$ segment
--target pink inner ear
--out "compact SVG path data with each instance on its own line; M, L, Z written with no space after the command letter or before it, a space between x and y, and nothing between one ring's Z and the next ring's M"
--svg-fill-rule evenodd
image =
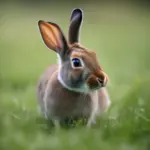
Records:
M50 44L51 42L51 45L56 45L56 40L54 38L53 34L50 30L48 26L44 25L46 26L43 26L43 30L42 30L45 37L45 41L48 41L45 43L49 43Z
M41 34L45 43L49 48L58 52L58 50L60 50L62 46L61 35L59 28L56 26L47 22L41 22L40 24L40 28Z

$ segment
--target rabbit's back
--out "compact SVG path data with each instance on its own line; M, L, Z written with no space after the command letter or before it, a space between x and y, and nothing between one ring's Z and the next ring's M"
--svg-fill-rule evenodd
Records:
M38 83L37 88L37 95L38 101L41 107L43 105L43 101L45 93L46 88L49 80L53 74L58 68L59 67L58 64L54 64L54 65L49 66L46 70L42 75Z

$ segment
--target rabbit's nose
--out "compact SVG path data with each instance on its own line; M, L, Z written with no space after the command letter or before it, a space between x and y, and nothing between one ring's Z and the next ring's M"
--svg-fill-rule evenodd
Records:
M105 75L103 78L97 78L97 80L100 86L105 86L107 82L107 79Z
M103 71L99 69L95 72L95 74L97 82L99 85L99 86L103 87L106 86L107 82L108 82L108 78L107 74Z
M103 86L104 83L103 82L105 81L100 78L97 78L97 80L100 86Z

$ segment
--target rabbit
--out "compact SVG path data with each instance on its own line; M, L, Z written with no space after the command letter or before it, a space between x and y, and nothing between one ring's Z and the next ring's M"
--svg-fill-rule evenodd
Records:
M70 21L70 24L68 34L69 37L67 41L60 27L56 23L40 20L38 21L39 31L44 42L47 47L51 50L57 53L58 59L58 64L50 65L41 77L38 83L37 92L40 111L45 118L52 121L55 126L60 126L60 122L66 118L79 117L86 117L87 121L86 126L90 127L92 124L96 123L96 117L104 113L109 107L111 103L110 98L107 91L106 86L108 82L108 76L103 70L98 61L97 56L95 52L81 45L79 38L79 34L83 18L83 10L78 8L72 10Z

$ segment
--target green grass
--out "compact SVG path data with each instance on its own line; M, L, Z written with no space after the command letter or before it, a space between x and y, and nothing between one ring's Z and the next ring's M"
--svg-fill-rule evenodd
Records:
M112 102L112 106L105 115L97 120L97 125L88 130L81 126L70 128L63 128L59 131L55 131L39 114L37 110L36 95L36 87L39 77L48 65L56 62L56 54L48 50L43 43L38 31L37 20L44 19L56 22L63 28L66 35L69 21L69 14L72 9L70 5L64 8L54 7L48 8L48 6L42 7L23 7L20 5L10 4L12 5L1 7L0 12L0 74L0 150L8 150L12 149L17 150L46 150L50 149L59 150L65 150L70 149L74 150L101 149L124 150L129 149L133 150L148 149L150 136L150 94L149 90L150 84L150 61L149 63L150 54L149 50L150 46L149 40L150 30L150 12L141 7L132 7L104 5L100 6L82 5L85 11L84 21L81 38L83 45L92 49L96 50L101 64L104 69L108 74L111 79L108 88ZM115 8L120 8L119 10Z

